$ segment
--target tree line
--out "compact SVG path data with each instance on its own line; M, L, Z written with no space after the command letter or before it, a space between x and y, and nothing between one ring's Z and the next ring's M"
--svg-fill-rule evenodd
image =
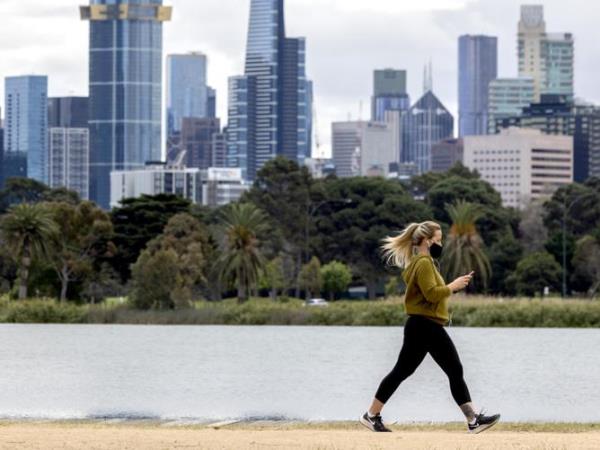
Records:
M0 194L0 288L14 298L55 297L68 301L97 303L108 297L128 296L131 304L140 309L183 308L200 299L215 301L235 295L243 303L251 296L294 297L326 295L330 300L343 297L351 285L366 285L369 297L401 294L404 288L400 270L385 266L380 253L381 238L399 232L408 223L434 219L444 227L444 253L439 265L448 279L473 270L478 274L470 292L497 295L541 295L546 287L553 291L595 296L600 286L600 178L560 188L546 201L532 202L522 210L503 207L499 193L476 173L459 164L445 173L426 173L404 184L396 180L363 177L314 179L307 168L281 157L266 163L249 191L238 202L211 210L170 194L122 200L120 206L108 212L64 189L53 189L30 179L9 179Z

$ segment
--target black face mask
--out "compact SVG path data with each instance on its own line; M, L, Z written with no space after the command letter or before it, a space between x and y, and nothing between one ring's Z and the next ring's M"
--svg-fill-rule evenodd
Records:
M430 254L433 258L437 259L441 257L443 248L442 246L436 243L434 243L429 247Z

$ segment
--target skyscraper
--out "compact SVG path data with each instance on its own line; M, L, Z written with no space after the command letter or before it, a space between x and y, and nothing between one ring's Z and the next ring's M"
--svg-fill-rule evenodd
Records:
M89 142L88 113L89 103L87 97L59 97L49 99L48 104L49 152L48 176L49 180L49 186L53 188L64 187L78 193L81 199L89 199Z
M307 139L308 117L311 113L308 103L308 85L305 68L305 38L288 38L285 34L283 0L251 0L250 16L244 77L231 77L229 87L229 110L232 118L229 123L228 151L230 162L239 164L245 178L252 180L263 165L269 160L279 155L301 162L310 152Z
M183 118L197 118L214 117L214 109L215 91L207 85L207 56L201 53L192 53L180 55L168 55L167 60L167 118L169 134L181 131Z
M519 77L528 77L534 79L534 95L537 100L541 92L542 78L542 43L546 29L544 18L542 5L522 5L520 20L518 26L518 65Z
M389 111L398 111L402 113L408 110L410 106L410 98L406 90L407 75L405 70L383 69L385 70L375 70L373 84L372 111L371 116L373 121L380 122L385 122L385 113Z
M497 77L497 37L477 35L478 36L464 35L459 38L459 136L487 134L487 120L489 104L489 83Z
M127 170L144 167L147 161L161 160L162 46L162 23L171 19L171 8L162 6L162 0L91 0L90 6L81 7L81 19L90 21L90 62L89 79L90 101L90 198L106 209L110 206L110 170Z
M24 177L31 178L46 184L48 180L47 164L48 166L47 139L48 134L47 91L48 80L46 76L20 76L5 78L5 112L6 116L5 125L3 168L5 180L12 177Z
M574 43L573 36L569 33L546 33L543 5L521 5L521 18L518 25L518 43L519 77L531 77L534 81L535 100L539 102L541 94L560 94L572 99L574 94Z
M401 163L415 163L419 174L431 171L431 151L432 145L444 139L451 138L453 134L454 118L432 91L428 90L408 111L403 117L402 133L403 138Z

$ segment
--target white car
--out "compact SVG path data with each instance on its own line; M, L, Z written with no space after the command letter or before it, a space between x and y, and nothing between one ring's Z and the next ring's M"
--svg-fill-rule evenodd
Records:
M327 306L329 305L328 302L321 298L314 298L307 300L304 304L304 306Z

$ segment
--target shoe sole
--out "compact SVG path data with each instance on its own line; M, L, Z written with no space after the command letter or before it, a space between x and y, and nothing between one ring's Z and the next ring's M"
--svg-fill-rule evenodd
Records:
M474 434L478 434L482 432L487 430L495 425L499 422L500 418L499 416L494 422L484 425L481 426L473 430L469 430L469 433Z

